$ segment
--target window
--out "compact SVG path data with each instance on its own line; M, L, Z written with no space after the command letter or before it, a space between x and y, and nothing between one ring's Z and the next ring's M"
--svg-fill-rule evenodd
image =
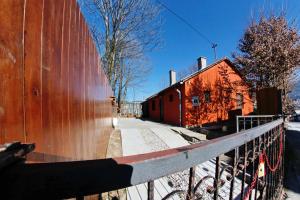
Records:
M243 102L244 98L243 100L243 94L239 93L237 93L236 97L237 103L236 101L237 107L237 109L243 109Z
M204 94L204 99L206 103L210 103L211 101L211 92L209 91L205 91Z
M155 100L153 100L152 103L152 109L154 112L155 108Z
M197 96L193 96L192 99L192 105L195 106L199 106L199 97Z
M173 95L171 93L169 96L169 102L173 102Z

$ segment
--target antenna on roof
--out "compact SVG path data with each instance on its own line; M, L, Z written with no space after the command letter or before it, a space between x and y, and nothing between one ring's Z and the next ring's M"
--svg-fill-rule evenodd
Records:
M217 59L216 52L216 50L217 44L212 42L207 36L202 33L194 26L184 18L171 9L159 0L156 1L161 5L167 10L171 13L181 21L187 25L188 26L201 37L205 40L210 44L211 44L212 47L214 52L214 56L215 60Z
M212 47L214 51L214 58L216 61L217 57L216 52L217 44L216 43L212 43Z

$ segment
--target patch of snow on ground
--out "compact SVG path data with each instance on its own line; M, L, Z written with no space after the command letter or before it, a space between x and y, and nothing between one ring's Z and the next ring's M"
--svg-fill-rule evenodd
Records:
M291 130L298 131L300 132L300 122L288 122L286 125L287 130Z

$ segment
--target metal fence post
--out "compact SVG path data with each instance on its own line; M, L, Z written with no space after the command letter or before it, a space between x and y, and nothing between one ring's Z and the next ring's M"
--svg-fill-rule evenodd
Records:
M193 200L194 198L194 191L195 175L195 167L191 167L193 168L190 168L189 175L189 182L188 189L187 200Z
M219 157L220 156L216 157L216 164L215 173L214 188L215 189L214 194L214 200L217 200L218 199L219 191L220 174L220 161Z
M234 187L235 177L237 169L237 163L239 156L238 148L236 148L235 147L234 152L232 163L232 178L230 186L230 189L229 200L232 200L233 198Z
M239 116L236 116L236 132L239 132Z
M147 193L148 191L148 200L154 200L154 181L149 181L148 184Z
M248 143L244 144L244 148L243 151L244 149L243 156L244 157L243 168L242 181L241 188L241 199L245 198L244 197L244 192L245 186L246 176L247 160L247 144Z

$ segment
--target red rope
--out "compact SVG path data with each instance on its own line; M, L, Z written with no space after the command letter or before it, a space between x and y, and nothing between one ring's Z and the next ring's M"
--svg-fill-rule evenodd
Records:
M250 195L256 184L258 176L258 170L257 170L254 176L253 181L252 181L249 189L243 199L246 200L248 199Z
M271 166L270 162L268 158L265 149L263 152L263 156L264 156L268 167L270 171L275 172L277 170L280 163L283 150L283 144L282 139L283 135L281 129L280 131L280 147L278 156L277 160L277 164L276 162L275 166ZM255 174L252 182L251 183L250 187L247 192L243 199L244 200L248 200L249 197L256 184L258 176L258 168Z
M283 150L283 144L282 139L283 135L281 130L280 133L280 147L278 156L277 161L275 165L276 166L271 166L269 159L267 156L266 152L264 149L263 154L264 156L268 167L270 171L275 172L277 169L280 163Z

